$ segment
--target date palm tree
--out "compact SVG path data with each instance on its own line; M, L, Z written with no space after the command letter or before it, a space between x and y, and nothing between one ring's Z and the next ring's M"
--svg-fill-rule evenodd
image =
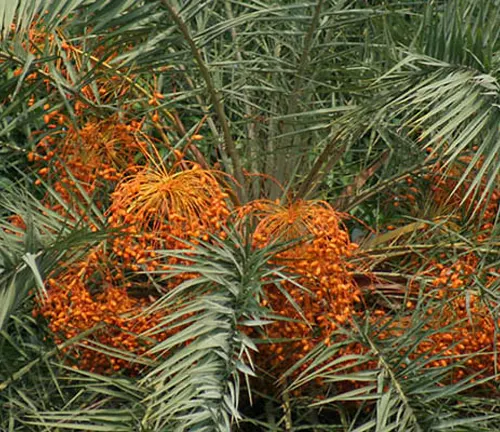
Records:
M100 431L241 430L381 431L499 430L498 400L487 393L497 389L497 339L482 352L460 354L452 364L448 348L421 352L419 347L453 333L451 320L438 327L429 324L432 316L449 309L455 299L428 296L434 280L428 266L456 269L460 260L474 255L474 269L465 291L463 325L480 311L498 325L498 248L496 207L500 149L500 6L496 0L377 1L357 0L272 1L98 0L0 0L0 92L3 103L0 109L0 429L9 431L70 430ZM177 263L161 270L139 269L137 278L155 300L143 312L144 320L153 320L165 310L171 311L141 336L152 343L146 356L95 343L93 350L147 366L147 372L136 375L102 373L69 367L65 348L89 342L100 325L58 344L44 322L32 316L33 305L47 297L48 276L117 235L99 203L109 191L77 180L61 155L59 170L73 189L70 205L67 192L29 162L35 149L51 134L76 130L66 148L83 138L85 126L110 119L132 125L133 133L163 163L176 158L175 166L187 167L182 158L220 179L235 209L255 199L277 200L276 206L312 199L327 201L345 217L344 223L361 246L350 258L353 276L363 295L362 312L337 331L339 343L319 344L280 375L254 362L264 342L252 330L284 318L262 303L267 285L298 284L277 257L298 239L277 239L261 248L251 247L252 220L244 230L231 226L190 244L181 250L156 249L157 258ZM108 157L114 174L128 157L111 146L117 139L105 135L87 164ZM458 370L488 354L492 373L474 372L452 380ZM164 280L181 279L187 271L197 274L168 292L160 288ZM321 381L321 399L306 392ZM43 204L47 198L65 209L57 212ZM380 309L389 311L383 320L372 319ZM123 175L133 184L133 169ZM346 352L346 345L361 347L355 352ZM173 334L159 342L155 334ZM479 295L480 307L470 306Z

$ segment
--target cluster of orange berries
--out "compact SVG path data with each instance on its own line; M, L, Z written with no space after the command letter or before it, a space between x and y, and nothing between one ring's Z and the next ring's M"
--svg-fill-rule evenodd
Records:
M124 354L129 353L141 356L145 355L152 343L167 337L167 333L159 333L147 338L139 336L144 332L156 326L162 318L161 314L142 316L139 312L152 302L147 298L136 298L129 295L128 290L133 284L127 281L119 267L110 268L105 255L98 250L93 250L84 259L69 265L62 271L47 280L48 298L33 311L35 316L41 315L49 321L49 328L54 335L55 342L59 344L87 332L85 339L63 348L61 353L70 355L76 362L73 367L107 374L124 369L132 373L138 372L143 364L128 359ZM114 350L120 350L120 355L116 356Z
M106 242L107 247L99 252L95 250L86 257L59 269L47 280L48 300L34 308L34 314L46 317L57 343L76 337L84 332L91 332L80 344L64 349L77 361L75 367L103 373L124 370L134 373L139 370L140 365L123 358L123 351L142 356L151 344L166 337L166 333L158 333L148 341L138 335L155 327L161 317L148 315L147 319L142 316L142 311L154 301L147 284L135 271L143 269L152 270L168 270L178 259L157 259L155 249L185 249L202 240L208 241L210 232L220 237L226 236L223 229L230 212L226 202L227 196L215 174L202 168L197 164L184 161L176 153L177 161L168 171L158 152L148 154L146 143L152 143L151 139L139 140L138 123L129 125L119 123L115 117L104 121L88 122L78 131L68 125L67 130L55 132L43 139L29 159L39 165L38 174L47 181L59 196L55 201L50 193L43 198L44 206L67 217L67 205L79 210L78 204L90 198L107 215L109 226L119 233ZM165 283L165 290L194 275L186 273ZM142 166L135 161L138 157L146 160ZM122 354L113 355L113 349L121 350ZM107 347L104 352L97 350L96 346ZM88 218L82 206L81 217Z
M64 120L67 130L55 132L41 139L37 146L36 151L28 155L29 161L43 161L43 167L37 172L41 177L51 181L51 186L65 202L70 202L75 199L83 199L81 190L89 196L106 189L108 183L118 182L126 171L133 169L134 160L142 144L138 138L135 126L119 122L117 118L113 116L103 121L88 121L83 127L76 130L70 121Z
M151 302L146 298L139 300L127 294L131 285L115 259L106 252L95 250L82 260L68 265L61 271L55 272L47 281L48 299L34 309L34 314L45 317L57 343L73 338L86 331L93 331L78 347L72 346L65 348L64 352L70 352L73 358L77 360L76 367L98 372L107 373L121 369L136 371L139 366L116 356L106 355L91 347L91 343L100 344L141 355L146 351L148 344L137 335L157 324L157 319L145 319L140 317L140 311ZM109 204L108 193L121 178L133 162L138 150L137 130L132 126L119 123L115 117L104 121L89 121L78 131L68 122L66 130L56 131L43 138L28 158L40 167L38 173L58 195L57 200L49 193L42 199L45 206L66 217L70 217L69 206L88 221L85 209L86 199L93 198L93 202L102 209Z
M451 382L456 382L475 373L485 377L495 376L495 364L494 353L500 346L500 342L496 341L496 326L492 311L488 310L478 291L470 288L474 286L474 279L477 275L478 257L473 252L455 259L449 266L434 261L430 262L425 272L431 277L431 288L427 290L428 301L437 300L436 305L440 305L439 311L432 307L426 311L429 315L427 327L435 331L431 336L420 344L416 351L416 355L423 354L427 356L440 356L440 359L429 363L429 367L444 367L465 360L464 367L452 369ZM486 284L491 284L496 277L494 269L489 269Z
M427 367L442 367L463 364L451 370L449 378L451 382L457 382L476 373L481 377L495 377L495 353L500 346L495 330L499 324L478 289L478 279L487 287L497 279L498 275L492 267L479 272L480 260L476 253L470 252L464 255L450 257L445 253L441 254L441 262L434 260L427 262L421 276L425 276L429 281L424 291L428 306L425 329L432 330L431 336L419 344L411 358L440 358L427 363ZM477 208L477 200L485 192L486 185L484 181L480 184L476 193L466 195L474 177L482 165L482 159L478 160L468 177L459 184L469 164L475 160L472 156L464 156L445 172L440 163L435 164L434 171L425 175L425 180L430 182L429 189L432 203L447 214L460 208L465 210L463 222L466 222L475 209L478 216L474 221L481 222L469 228L473 230L473 238L480 243L488 240L499 210L500 196L500 189L495 189L489 197ZM422 259L414 257L410 261L418 268ZM392 328L382 338L395 334ZM414 304L410 301L406 307L413 308ZM410 178L407 185L412 185L414 181ZM494 300L490 306L495 307Z
M271 283L265 286L266 297L263 301L264 305L269 305L280 318L265 327L265 337L270 343L261 345L258 359L263 367L279 375L302 358L316 346L323 343L329 345L335 341L334 334L339 325L348 324L355 311L356 305L361 302L361 294L352 277L352 270L347 260L358 245L351 243L347 232L341 225L341 216L325 202L299 201L285 207L273 202L265 201L254 201L241 211L254 217L257 222L253 237L256 246L261 247L273 240L287 240L293 242L290 247L275 257L276 264L284 265L291 280L282 280L280 286Z
M107 219L112 235L98 261L93 252L90 257L61 267L51 275L47 283L49 299L35 308L34 314L45 317L58 343L90 330L91 334L76 348L68 348L80 368L108 373L122 369L136 371L138 366L111 354L104 355L88 344L98 344L142 355L149 345L137 335L156 326L157 320L140 318L142 310L154 301L143 278L135 272L142 269L165 270L180 261L173 259L159 259L153 249L187 249L186 241L193 243L208 239L210 233L224 238L223 225L229 215L225 192L214 172L201 169L199 165L182 160L182 155L176 153L177 163L167 171L153 139L142 131L146 119L128 121L116 115L103 120L90 116L89 105L114 101L132 88L134 76L126 71L115 71L111 77L106 71L105 51L85 55L77 43L66 43L63 34L47 37L43 29L33 28L29 32L29 41L25 47L37 55L42 52L55 54L55 67L68 82L77 87L81 84L73 81L62 57L70 57L77 72L87 73L85 64L95 63L103 74L79 90L79 96L65 95L75 115L71 118L48 103L43 106L44 135L28 158L39 171L35 185L47 184L51 189L42 200L44 206L68 219L83 218L93 231L98 229L87 209L94 205ZM34 79L49 72L50 65L35 64L36 71L27 78ZM187 274L168 281L166 289L191 276ZM24 223L21 217L14 216L11 221L22 229ZM48 95L53 89L53 83L47 77L44 81ZM163 97L159 92L152 92L156 107ZM36 106L36 96L32 95L28 103L31 107ZM141 87L138 92L147 98L149 90ZM152 147L154 156L147 152ZM160 333L156 339L166 337Z
M152 302L143 280L134 273L139 270L168 270L172 265L182 263L178 258L159 258L154 249L187 249L187 242L210 241L211 234L224 239L226 223L231 214L226 193L217 174L177 156L177 162L167 169L151 138L142 135L140 122L124 122L116 115L104 120L86 117L89 104L118 97L131 88L132 76L118 72L114 76L100 76L93 83L80 89L78 97L66 94L76 118L87 118L82 128L49 104L45 104L43 119L49 132L27 158L38 165L39 183L46 182L59 195L48 194L42 199L46 208L69 217L68 207L90 223L86 210L89 198L106 216L109 227L120 233L107 242L106 250L92 252L83 259L62 267L47 280L48 300L37 307L33 313L45 317L58 343L87 332L92 332L78 346L65 349L77 360L77 367L107 373L123 369L134 371L139 367L113 354L104 355L91 346L92 342L141 355L146 352L148 344L137 335L156 325L156 318L145 321L141 317L141 310ZM265 345L260 356L267 365L283 370L320 343L331 343L330 339L337 326L348 322L361 295L353 280L346 260L355 248L340 223L340 215L325 203L302 201L283 207L262 201L257 201L240 210L240 215L251 214L258 222L253 239L257 248L282 235L298 242L275 258L284 265L291 277L279 289L271 284L266 286L267 302L284 320L276 321L265 330L267 338L289 339L292 341ZM43 29L31 28L27 48L38 56L41 52L55 54L55 68L73 86L79 86L68 72L63 56L70 58L77 72L84 72L84 63L105 65L108 59L96 52L82 61L82 51L76 42L69 43L63 34L47 37ZM50 75L49 66L35 63L36 69L29 79ZM157 108L163 96L160 92L150 92L148 105ZM165 283L165 290L194 275L187 273ZM49 94L54 85L47 77L44 81ZM132 291L146 293L140 299ZM191 141L198 141L200 136L195 134ZM160 120L155 112L153 122ZM34 96L28 104L36 104ZM20 76L22 69L13 74Z
M478 273L479 259L474 252L453 259L449 266L432 261L427 268L427 273L431 276L434 295L446 303L445 308L437 316L433 324L437 329L447 325L450 331L444 334L438 333L428 342L421 347L422 352L442 352L448 358L440 360L442 366L466 358L465 367L455 371L452 380L456 381L477 372L484 376L495 376L495 353L500 345L497 341L495 319L478 290L471 287L478 287L477 280L481 279L485 286L492 284L497 278L494 267L482 271L483 275ZM439 202L449 199L451 192L455 190L466 168L473 160L473 156L465 156L444 176L440 176L433 187L433 199ZM499 208L500 198L500 189L495 189L487 201L482 202L478 212L480 224L474 228L475 239L479 242L488 240ZM477 200L483 193L486 187L485 180L481 183L477 192L468 195L464 204L462 200L473 181L467 177L450 200L457 208L461 205L470 210L476 210ZM475 175L484 162L479 158L470 176Z
M133 270L138 270L140 265L149 271L168 270L173 265L185 263L182 259L174 257L163 258L161 262L157 260L155 249L177 250L188 249L202 241L210 241L210 235L215 235L219 238L226 238L225 226L230 214L227 202L228 195L223 190L219 181L211 171L201 168L198 164L180 160L169 169L165 167L158 154L154 156L148 155L149 162L133 174L123 179L111 196L111 204L108 211L108 220L110 227L120 229L122 234L113 240L112 248L115 254L121 259L122 265ZM167 290L194 275L187 272L169 279Z
M101 324L105 326L91 334L98 344L143 355L149 346L137 336L156 325L156 320L143 321L140 311L152 301L147 295L140 300L130 294L132 288L149 292L133 272L139 270L165 270L181 262L178 258L158 259L155 249L184 249L200 241L209 241L211 233L222 239L226 234L224 228L230 215L226 193L215 173L183 160L177 155L177 162L167 169L157 151L148 153L129 126L117 124L114 119L96 124L88 124L78 133L70 129L44 139L32 160L46 163L50 168L41 168L40 175L49 176L55 190L68 202L79 189L76 180L88 194L103 190L109 196L100 196L100 206L105 208L109 225L121 233L110 241L108 250L99 255L95 252L55 274L48 281L49 300L34 311L49 320L49 326L59 343ZM348 321L361 295L353 280L346 260L355 248L340 223L340 217L327 203L301 201L286 207L263 201L256 201L238 210L239 216L252 215L258 222L253 237L255 246L261 247L284 233L285 239L298 242L276 257L276 261L284 265L291 276L279 289L271 284L266 286L267 304L286 320L278 320L266 328L266 338L291 339L287 342L266 344L259 356L266 365L283 371L319 343L330 343L330 338L337 326ZM77 367L108 373L122 369L136 371L138 366L111 354L105 355L90 347L91 340L86 340L76 348L67 348L78 361ZM163 289L169 289L194 275L187 273L176 278L170 278ZM135 164L134 159L140 151L146 160L144 165ZM57 203L50 208L61 211Z

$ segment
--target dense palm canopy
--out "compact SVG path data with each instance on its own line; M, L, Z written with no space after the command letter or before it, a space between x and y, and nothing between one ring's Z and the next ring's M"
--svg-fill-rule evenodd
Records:
M498 374L498 214L500 157L500 5L497 0L373 1L364 0L260 1L0 0L0 401L0 429L8 431L193 431L455 431L500 429Z

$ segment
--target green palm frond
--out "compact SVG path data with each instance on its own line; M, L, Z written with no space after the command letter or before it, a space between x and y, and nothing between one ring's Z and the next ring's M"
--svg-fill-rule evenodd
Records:
M367 431L379 432L386 431L427 431L450 430L454 425L464 428L456 430L472 430L476 427L494 427L500 423L500 416L487 410L479 410L474 414L461 409L462 405L468 398L467 391L491 380L492 378L477 379L479 374L474 374L456 383L446 384L447 378L466 358L462 359L457 365L437 368L429 366L433 363L448 358L444 353L431 355L412 355L418 345L437 332L447 332L447 327L432 331L426 330L421 317L426 315L419 309L409 327L403 329L397 318L377 328L369 322L357 324L347 340L330 346L319 346L286 374L292 374L295 369L302 365L308 365L295 379L291 379L286 391L290 392L301 388L306 390L320 378L329 389L327 396L319 400L309 399L309 407L313 409L323 409L331 415L336 412L352 420L349 430L358 432ZM364 354L339 355L339 349L353 342L359 343L367 349ZM395 324L405 332L400 336L387 338L383 331ZM356 401L360 409L349 408L351 401ZM497 402L484 400L485 405L495 406Z
M255 250L250 246L248 239L242 238L235 232L230 232L226 242L215 239L213 244L203 243L186 252L158 251L159 256L166 258L174 256L189 261L190 266L175 266L162 276L182 275L187 269L196 276L181 284L170 293L159 299L150 312L170 311L159 325L146 334L162 333L178 327L178 332L152 348L150 352L162 361L141 380L142 385L153 390L143 402L149 407L142 424L153 425L155 430L167 429L184 430L228 431L240 417L238 410L241 378L248 382L255 373L252 357L258 349L244 329L265 324L263 317L269 313L258 304L263 295L262 287L266 278L277 277L268 263L272 249Z
M461 178L457 188L472 174L474 175L464 200L471 194L479 194L479 203L487 199L495 185L500 166L497 156L499 143L498 125L500 118L499 58L495 53L500 45L498 29L500 22L498 10L491 2L482 6L468 0L455 0L448 3L440 14L439 7L431 4L423 17L420 30L411 44L397 49L397 63L374 81L380 103L376 103L370 109L371 114L381 119L388 115L397 119L400 128L413 136L433 151L431 156L435 155L449 167L475 145L478 149ZM476 174L474 170L480 160L482 165ZM486 177L486 188L479 190Z
M103 233L93 233L88 226L82 224L80 215L74 214L72 220L62 216L41 204L36 197L18 188L4 193L1 199L1 206L7 212L0 221L0 295L2 300L0 304L0 328L4 327L11 314L25 301L30 297L30 290L40 298L44 298L46 294L43 281L48 273L53 270L62 259L78 253L79 249L83 248L103 238ZM18 220L17 224L11 218L14 214ZM72 211L68 208L70 216Z
M56 350L43 354L25 351L34 357L29 369L24 368L22 379L15 379L2 389L2 409L11 426L10 430L37 431L46 429L53 430L120 431L141 430L139 421L144 412L140 402L145 393L131 380L118 377L106 377L81 371L76 371L62 364L56 357Z

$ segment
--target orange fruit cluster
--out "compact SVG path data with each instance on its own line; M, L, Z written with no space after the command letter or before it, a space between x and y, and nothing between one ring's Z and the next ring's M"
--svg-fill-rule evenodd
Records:
M28 155L28 159L36 164L38 174L57 194L47 193L42 201L47 208L66 217L76 213L89 223L93 231L99 229L91 223L86 210L90 200L107 216L109 226L114 232L106 247L99 254L95 251L81 261L61 266L61 270L51 275L47 283L48 300L35 306L34 314L46 318L57 344L86 332L92 333L76 347L64 349L77 360L76 367L103 373L125 370L135 374L140 366L116 355L99 353L95 348L97 344L142 355L150 344L137 335L156 326L160 317L141 318L141 311L154 301L143 278L134 272L141 269L164 270L180 261L175 259L158 261L154 249L187 249L186 241L193 243L209 239L210 232L224 238L223 226L230 213L226 203L227 196L214 172L202 169L199 165L182 160L179 153L174 153L178 160L167 170L151 138L141 131L142 122L132 121L124 124L115 115L103 121L89 117L82 128L77 128L63 114L56 114L63 128L52 132L41 139L34 152ZM166 290L192 275L187 273L164 284ZM22 228L22 218L13 216L12 221ZM154 339L161 340L167 334L158 334ZM146 150L148 145L153 148L153 156ZM55 117L52 112L47 121Z
M179 160L168 169L156 151L154 156L145 152L148 161L145 166L134 169L134 174L124 178L112 194L112 201L108 211L108 221L110 226L121 230L122 235L113 240L113 251L121 259L122 265L138 271L140 264L149 271L158 270L166 270L173 265L183 262L180 258L170 257L160 263L156 258L155 249L165 249L170 250L187 249L201 241L210 241L210 233L224 239L227 233L223 229L230 214L227 202L228 195L224 192L214 172L201 168L197 163ZM168 285L171 287L192 276L189 272L178 277L169 279Z
M120 180L126 171L130 171L141 145L138 135L137 125L124 124L120 122L113 116L103 121L89 120L82 128L77 130L69 121L66 125L67 130L53 133L41 139L35 151L28 156L30 160L43 161L43 167L37 172L41 177L46 179L66 204L77 201L85 202L84 193L89 197L93 197L96 204L102 208L109 200L107 196L114 184ZM62 211L64 206L60 204L53 209Z
M421 352L442 353L447 357L439 361L441 366L454 363L469 356L464 367L453 372L452 380L456 381L477 372L484 376L495 376L495 352L500 345L497 341L495 327L500 323L495 323L492 311L488 309L480 293L472 287L477 287L476 280L481 278L486 287L496 279L495 269L490 268L480 272L478 255L472 253L452 259L449 265L431 261L426 271L432 278L433 294L447 304L445 308L437 314L431 325L437 329L448 325L451 330L445 334L439 333L420 346ZM463 198L472 184L472 179L482 167L483 161L480 157L468 177L459 185L460 180L468 166L473 160L473 156L463 156L444 176L439 175L432 187L433 200L439 203L446 201L457 207L461 205L468 210L476 210L477 204L486 187L486 179L482 181L476 193L469 194L463 204ZM488 241L497 214L500 201L500 189L495 189L488 200L482 202L476 214L480 223L474 229L474 236L478 242ZM456 191L450 198L450 193ZM437 166L438 174L441 170Z
M213 173L188 162L176 163L168 172L160 159L150 159L145 166L132 165L128 157L132 157L133 147L123 151L121 155L125 160L110 169L113 159L106 153L99 153L106 168L93 161L92 152L96 141L91 139L87 166L82 165L81 158L87 156L84 150L74 153L71 148L61 154L68 159L68 164L75 169L81 168L78 180L86 180L86 187L96 186L101 181L106 181L109 189L116 180L122 179L110 197L102 198L101 207L106 200L111 202L106 211L110 227L118 230L120 234L112 238L108 250L98 254L94 251L85 259L69 265L62 272L54 274L48 281L48 301L35 310L35 314L45 316L58 343L90 330L100 323L105 326L92 333L93 340L107 347L121 349L136 354L144 354L149 344L137 336L143 332L156 326L160 317L141 317L141 311L153 301L147 288L134 271L140 269L143 264L148 270L164 270L181 261L174 258L157 262L154 248L175 249L185 249L189 247L184 241L195 243L201 240L209 240L208 233L217 233L220 238L225 234L222 228L229 214L225 194ZM78 360L77 367L104 373L125 369L133 373L137 371L138 365L111 354L105 355L90 347L81 346L77 349L70 348L72 355ZM186 273L165 283L165 290L194 275ZM104 168L110 175L103 180L99 178ZM160 340L167 335L161 332L153 339ZM93 134L94 139L100 139L103 135ZM82 344L91 345L91 340L84 340ZM67 176L61 175L61 182L67 181ZM125 167L131 175L123 176ZM54 170L60 169L56 161ZM122 145L128 142L117 140ZM59 180L55 175L54 182Z
M416 355L423 354L428 357L435 355L441 355L440 359L429 363L428 367L443 367L454 364L465 359L465 367L455 368L450 377L450 382L456 382L475 373L479 373L482 377L495 376L495 364L494 353L500 346L500 342L496 341L495 319L482 300L479 292L470 288L474 285L474 276L477 276L478 258L473 252L455 259L451 264L446 266L437 262L430 263L426 272L431 278L431 288L427 289L429 299L439 300L436 304L445 305L438 310L432 307L427 310L429 316L427 328L437 330L431 336L420 344L416 351ZM486 283L492 283L495 277L495 269L490 269ZM445 328L447 331L437 331Z
M132 373L138 372L142 364L129 360L125 354L113 355L113 349L137 355L144 355L153 342L164 339L168 334L164 333L156 334L150 338L139 337L141 333L157 325L161 318L160 314L141 316L140 311L152 302L147 298L138 299L129 295L128 289L132 286L132 282L127 282L122 271L118 268L113 268L113 274L103 253L94 250L84 259L68 266L61 272L54 275L47 280L48 298L33 311L35 316L41 315L49 321L49 329L53 332L56 343L60 344L85 332L90 332L87 336L77 343L67 346L62 350L63 354L69 354L76 362L74 367L105 374L124 369ZM106 346L105 352L99 351L99 344Z
M422 276L427 277L429 281L424 291L427 301L436 303L440 308L429 305L426 329L434 331L432 335L422 342L410 357L414 359L422 355L427 359L439 355L441 359L427 363L427 367L442 367L457 365L449 375L450 382L456 382L477 373L482 377L490 377L495 375L496 361L494 352L500 347L495 329L498 325L492 311L497 305L491 299L489 308L478 288L478 280L487 287L498 278L494 268L481 268L478 255L471 252L465 255L453 256L443 253L440 257L442 261L432 260L426 263ZM486 189L486 180L482 181L475 192L466 196L474 178L482 167L483 161L480 157L465 179L459 184L470 163L474 161L473 156L468 155L462 157L445 171L440 163L435 164L433 172L427 174L425 178L429 183L430 201L439 208L439 215L453 213L457 209L464 209L463 215L454 214L455 219L467 224L472 233L472 239L480 243L489 240L500 203L500 189L495 189L488 198L478 206L478 201ZM394 329L381 334L381 338L402 335L405 326L402 321L396 333ZM414 256L409 261L416 269L422 265L422 258ZM413 186L413 179L409 179L408 184L415 198L421 191ZM380 311L379 320L384 320L385 311ZM410 301L406 306L411 309L415 306ZM475 218L469 219L475 210ZM458 366L464 360L464 366ZM409 203L413 205L415 199Z
M346 260L358 246L350 242L348 234L341 224L341 217L329 204L319 201L298 201L286 207L270 201L254 201L241 210L257 220L253 238L257 247L261 247L273 240L282 240L295 241L290 248L276 255L276 263L284 265L290 277L290 281L282 281L280 287L269 283L265 288L267 298L262 301L281 317L265 327L265 337L270 343L261 345L259 356L261 364L279 374L301 359L319 343L330 345L333 341L332 335L339 325L347 324L355 313L356 304L361 302L361 294L352 277L352 269Z
M35 181L36 186L45 183L58 195L47 193L42 200L45 207L68 218L82 217L95 230L87 211L90 205L95 206L107 216L109 225L118 234L109 240L100 260L93 255L75 263L61 265L61 270L52 274L47 283L49 297L45 303L36 305L34 313L47 319L58 343L93 329L96 324L105 326L89 335L95 342L139 354L143 353L146 345L136 335L155 326L155 318L144 323L140 317L142 309L153 301L142 278L133 272L142 268L165 270L178 261L158 262L154 248L187 249L184 240L194 243L207 238L210 233L217 233L221 238L226 234L221 229L229 214L226 197L215 173L201 169L199 165L181 160L179 153L173 167L166 169L151 137L141 132L146 119L129 121L115 114L103 120L90 114L92 104L114 104L133 88L135 97L124 100L150 99L144 110L157 105L164 95L150 89L147 83L138 84L129 70L117 71L106 63L118 53L107 53L104 45L92 53L84 52L76 37L69 40L62 30L57 37L47 35L43 27L34 27L29 30L29 40L25 47L37 57L51 55L54 59L52 64L34 64L35 70L26 80L43 79L47 95L54 91L54 84L50 79L49 68L53 66L78 92L65 95L74 116L70 116L48 103L43 106L45 129L39 132L42 137L33 152L28 155L28 160L34 163L40 178ZM109 373L121 369L133 371L138 367L116 356L99 354L95 349L80 347L70 351L78 360L77 367ZM87 76L89 66L97 75L90 85L74 81L74 76ZM14 216L11 221L21 228L25 225L22 218ZM75 74L69 73L64 58L70 59ZM132 112L132 106L120 104L121 111ZM34 94L27 103L32 107L37 104ZM15 76L21 76L22 68L13 72ZM153 147L154 157L145 150ZM163 142L168 143L168 138L162 133ZM150 223L152 214L157 221ZM176 282L171 280L167 289Z

